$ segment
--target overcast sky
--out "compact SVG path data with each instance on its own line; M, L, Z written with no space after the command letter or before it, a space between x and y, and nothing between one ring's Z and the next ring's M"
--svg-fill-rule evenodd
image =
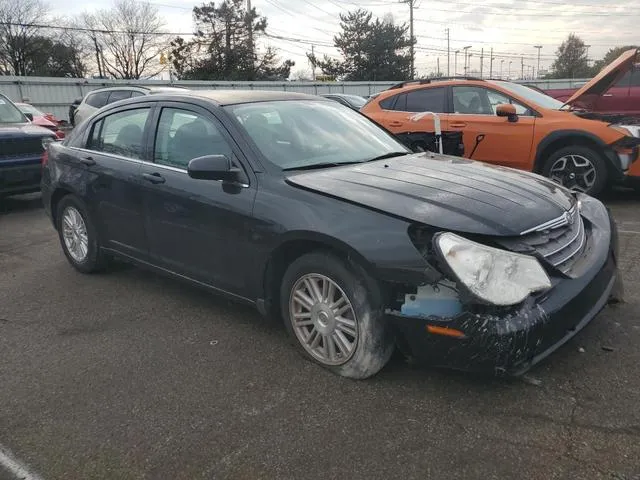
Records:
M481 49L484 49L484 73L488 74L490 48L494 49L493 75L506 74L511 61L511 75L519 75L523 56L525 65L536 66L537 52L533 45L541 45L541 69L551 65L557 47L570 32L576 33L590 46L589 58L600 59L610 47L628 44L640 43L640 31L637 27L640 17L640 0L606 5L603 0L584 0L567 5L561 0L491 0L480 2L472 0L415 0L416 69L419 75L435 71L439 57L441 71L447 74L447 50L446 29L450 28L450 74L454 73L454 51L470 45L470 70L479 70ZM371 11L377 16L392 15L395 24L409 21L409 6L398 1L372 0L251 0L258 13L268 18L268 33L276 36L300 39L296 41L269 38L263 41L279 49L282 59L290 58L296 62L293 71L310 70L304 53L310 51L312 42L317 53L338 57L338 52L331 45L333 36L339 32L339 14L360 7ZM193 25L191 11L194 6L203 3L193 0L150 0L159 10L171 32L191 32ZM66 16L111 6L111 0L66 0L50 4L54 14ZM463 73L463 53L458 54L458 73Z

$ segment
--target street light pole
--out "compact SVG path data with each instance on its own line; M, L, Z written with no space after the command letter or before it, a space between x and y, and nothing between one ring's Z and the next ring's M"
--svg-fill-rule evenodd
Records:
M457 76L457 56L460 51L459 50L455 50L454 55L454 76Z
M511 66L513 62L514 61L509 61L509 67L507 75L507 78L510 79Z
M541 77L540 76L540 54L542 46L543 45L535 45L534 48L536 48L538 50L537 61L537 71L536 69L537 74L537 78Z
M463 47L465 54L465 63L464 70L465 76L467 75L468 65L468 49L471 48L471 45Z
M502 58L500 65L500 72L499 76L501 80L502 79L503 73L503 65L505 60L503 59Z

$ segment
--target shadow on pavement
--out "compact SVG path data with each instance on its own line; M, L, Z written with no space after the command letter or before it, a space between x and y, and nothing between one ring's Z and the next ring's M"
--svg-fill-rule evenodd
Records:
M43 207L41 196L38 192L33 194L19 195L2 198L0 198L0 215L4 214L21 212L35 210L39 209Z

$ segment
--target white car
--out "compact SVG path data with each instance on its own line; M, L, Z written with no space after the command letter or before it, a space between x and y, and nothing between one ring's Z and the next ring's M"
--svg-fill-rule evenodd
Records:
M158 93L179 92L184 92L186 88L178 87L167 87L161 86L157 87L137 86L123 86L119 87L109 87L97 89L92 91L86 95L74 111L73 116L70 120L73 125L78 125L91 116L94 112L107 105L117 101L140 96Z

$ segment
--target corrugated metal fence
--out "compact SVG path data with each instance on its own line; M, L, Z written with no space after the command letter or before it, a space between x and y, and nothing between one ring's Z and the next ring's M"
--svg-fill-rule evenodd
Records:
M24 101L32 104L44 112L50 112L62 119L67 119L69 105L77 98L82 97L92 90L106 86L127 85L156 86L169 85L169 81L155 80L114 80L90 79L34 77L0 76L0 91L12 100L17 102ZM172 84L194 89L235 89L282 90L313 94L337 92L367 96L386 89L398 82L258 82L202 81L177 81ZM573 80L546 80L521 82L535 85L544 89L577 87L585 83L587 79L577 79Z

